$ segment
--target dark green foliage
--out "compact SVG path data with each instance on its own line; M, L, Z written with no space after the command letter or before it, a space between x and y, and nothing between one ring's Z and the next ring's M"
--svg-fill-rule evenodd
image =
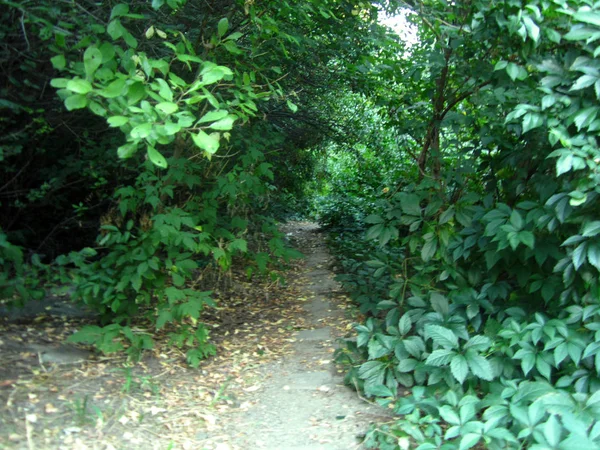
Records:
M396 423L372 430L366 444L378 448L467 449L483 444L486 448L599 448L597 393L600 371L597 355L599 272L596 256L599 211L596 163L599 154L595 121L599 94L591 87L596 81L595 43L599 13L580 2L527 4L493 2L447 5L425 2L414 10L421 41L411 49L411 58L386 61L386 89L374 90L381 103L390 105L390 134L399 133L406 155L402 178L379 176L385 195L376 196L367 183L352 202L366 207L354 214L333 179L325 189L333 189L335 207L365 224L364 237L373 244L354 242L336 246L348 273L342 277L363 309L372 316L356 328L358 338L337 356L350 365L348 380L385 405L391 404L400 418ZM347 239L358 239L349 219L338 219ZM407 397L399 393L400 386L410 389ZM377 279L383 279L384 293L377 287ZM372 296L359 295L365 285ZM363 173L359 169L344 180Z

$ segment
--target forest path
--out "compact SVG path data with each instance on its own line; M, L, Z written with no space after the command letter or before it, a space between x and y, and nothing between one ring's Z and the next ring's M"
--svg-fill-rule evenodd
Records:
M367 430L369 423L382 415L382 410L361 400L356 392L343 385L343 374L339 373L333 361L333 356L339 331L334 325L347 314L335 295L341 289L329 268L331 257L327 251L323 235L316 224L308 222L289 222L281 228L298 249L306 256L301 294L308 298L304 306L305 319L310 328L296 333L292 350L280 359L261 367L261 386L251 398L252 407L232 417L226 427L230 444L237 449L278 450L348 450L361 448L360 437Z

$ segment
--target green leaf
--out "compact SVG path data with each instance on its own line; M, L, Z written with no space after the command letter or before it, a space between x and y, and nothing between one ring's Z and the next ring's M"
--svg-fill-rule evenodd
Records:
M596 244L589 245L587 251L587 256L589 263L595 267L596 269L600 270L600 245L595 243Z
M450 330L441 326L429 324L425 326L425 335L433 340L435 344L439 345L443 347L456 348L458 347L458 339L456 335Z
M291 111L295 113L296 112L298 111L298 106L289 100L287 100L287 105Z
M440 415L448 424L453 425L460 425L461 423L459 416L455 410L449 405L445 405L441 407L440 406L439 411Z
M582 236L585 237L590 237L597 236L600 232L600 221L593 221L585 224L582 231Z
M452 359L450 365L452 374L457 381L462 384L465 380L469 372L469 367L466 360L464 356L460 354L456 354Z
M118 157L124 159L131 157L137 150L137 144L133 143L129 143L119 147L117 151Z
M85 80L81 79L73 79L68 82L66 88L69 90L74 92L78 94L86 94L93 90L92 84Z
M108 117L107 121L110 127L119 127L129 122L129 118L125 116L113 116L109 118Z
M421 252L421 258L426 262L432 259L435 254L437 249L438 243L436 238L426 242L423 246Z
M493 378L493 370L491 365L487 359L480 355L474 352L467 352L466 357L466 361L473 375L479 378L490 382Z
M466 450L470 449L476 445L480 440L482 436L480 435L482 434L470 433L466 433L461 439L459 447L459 450Z
M600 13L593 11L582 11L580 10L573 15L574 18L579 21L585 23L594 25L600 28Z
M161 97L165 99L169 102L173 102L173 93L170 86L169 85L165 80L161 78L157 78L155 81L159 84L159 88L158 92Z
M89 47L84 54L84 64L86 75L90 80L98 68L102 63L102 52L98 48L94 47Z
M367 395L372 396L385 398L390 397L395 397L394 393L386 386L383 384L366 384L365 387L365 391Z
M122 4L118 4L112 8L111 14L110 17L111 20L116 17L119 17L125 15L129 13L129 5L121 3Z
M420 217L421 215L420 198L415 194L407 194L403 193L400 197L400 202L402 211L406 214Z
M153 147L152 146L148 146L147 151L148 157L151 162L155 165L163 169L168 167L168 164L164 156Z
M229 23L227 18L222 18L218 23L218 35L219 37L223 37L229 28Z
M543 116L537 113L529 112L523 118L522 127L523 125L523 133L526 133L531 130L540 127L544 124L544 120Z
M368 224L381 224L385 222L383 218L380 216L375 214L371 214L364 219L364 222Z
M57 55L51 58L50 60L52 64L55 69L60 70L64 69L66 66L66 61L65 56L61 54L62 55Z
M533 250L535 246L535 238L532 232L528 231L521 231L518 233L518 237L521 242L528 247Z
M70 96L65 99L65 105L67 110L71 111L73 110L85 108L88 104L88 100L86 96L78 94L75 94Z
M237 118L234 116L227 116L227 117L211 124L210 128L217 130L224 131L232 130L233 124Z
M124 89L126 85L126 81L123 79L117 79L109 84L109 85L98 93L105 98L115 98L121 96Z
M435 350L427 357L426 364L436 367L440 367L448 365L453 358L456 354L454 351L445 349L438 349L440 350Z
M160 102L154 107L158 110L167 115L175 113L179 109L177 104L170 102Z
M130 136L134 139L142 139L148 137L152 132L152 123L144 123L134 127L130 132Z
M222 119L228 116L228 111L224 110L215 110L207 113L198 120L198 123L203 123L217 121Z
M409 314L404 314L401 318L398 325L398 328L401 335L404 335L408 333L412 327L412 321Z
M557 448L561 440L561 435L562 427L555 415L551 415L546 423L543 428L543 433L549 445L553 448Z
M214 133L210 135L201 130L198 134L192 134L192 138L195 144L200 148L210 154L214 154L219 148L220 143L220 139L218 135Z
M123 34L127 32L127 31L122 25L118 19L114 19L116 20L111 20L108 26L107 27L107 32L113 40L115 40L123 36Z

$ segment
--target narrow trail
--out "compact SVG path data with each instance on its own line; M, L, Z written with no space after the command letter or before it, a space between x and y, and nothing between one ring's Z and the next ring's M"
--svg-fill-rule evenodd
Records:
M345 311L337 306L334 294L340 290L338 283L333 279L334 275L328 268L331 257L327 252L323 236L316 224L305 222L290 222L282 228L290 239L306 256L305 276L306 281L304 294L308 299L305 305L306 321L313 328L296 332L293 350L286 356L261 368L262 386L252 398L253 407L232 417L227 427L231 445L238 449L277 450L348 450L361 448L360 439L371 423L385 414L383 410L364 401L354 391L343 385L343 375L336 370L333 358L338 332L332 327L325 325L345 316Z

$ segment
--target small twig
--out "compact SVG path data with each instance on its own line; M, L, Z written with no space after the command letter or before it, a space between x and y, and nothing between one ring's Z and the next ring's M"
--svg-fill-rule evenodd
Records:
M32 436L32 427L27 414L25 418L26 426L26 434L28 446L29 450L33 450L35 449Z
M24 37L25 40L27 45L27 51L29 51L31 47L30 48L30 43L28 39L27 33L25 27L24 21L25 11L22 11L20 22Z

